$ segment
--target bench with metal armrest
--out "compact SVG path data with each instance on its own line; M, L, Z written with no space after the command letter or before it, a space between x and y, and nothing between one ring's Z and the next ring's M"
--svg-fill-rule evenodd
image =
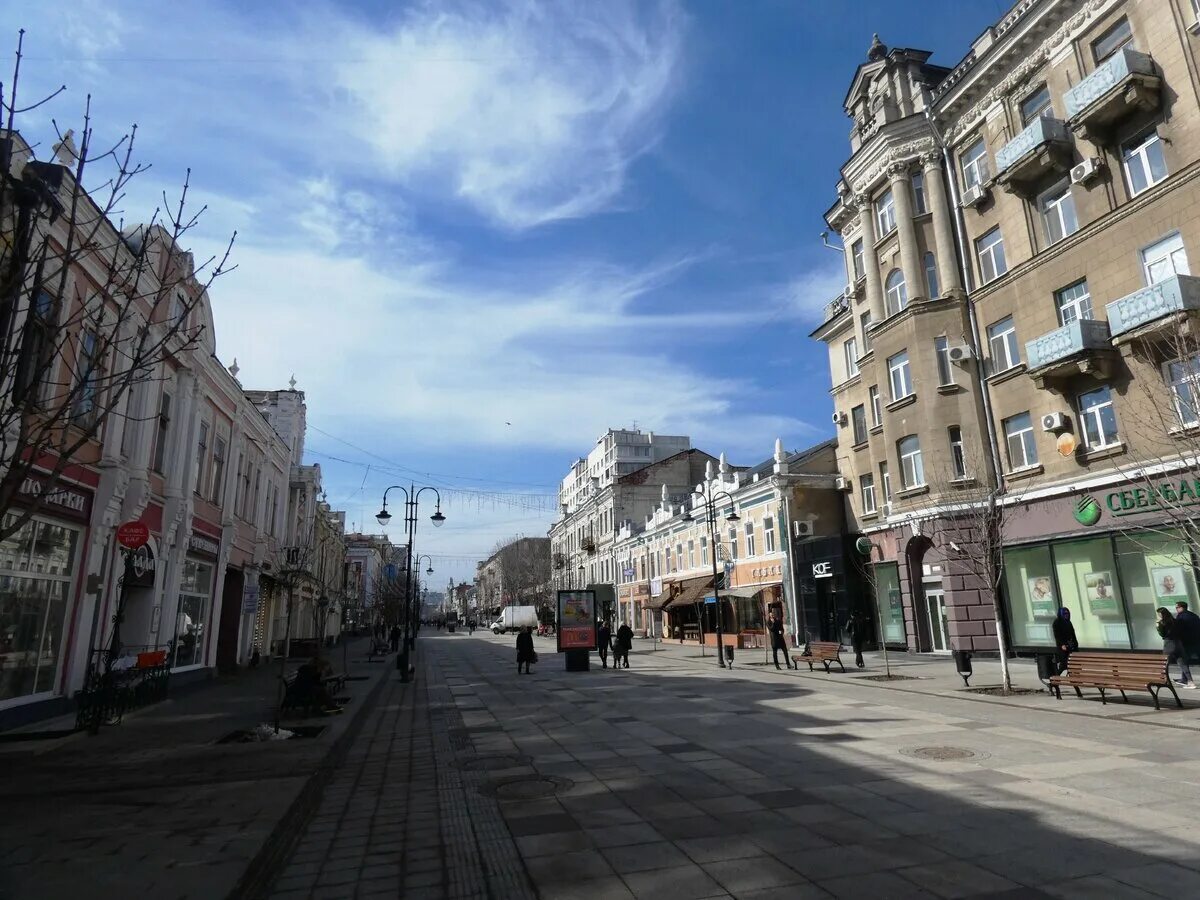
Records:
M846 668L840 659L841 644L837 642L815 642L809 642L805 653L794 659L807 662L811 671L814 671L814 663L819 662L823 665L827 673L831 673L831 664L836 662L844 673Z
M1183 705L1168 674L1168 657L1161 654L1105 651L1101 652L1076 652L1069 655L1066 673L1048 678L1048 683L1055 696L1061 700L1061 687L1066 686L1074 688L1078 696L1083 697L1081 687L1098 688L1103 703L1107 703L1105 690L1117 690L1127 703L1126 690L1146 690L1153 698L1156 709L1160 709L1159 693L1164 686L1170 691L1179 707Z

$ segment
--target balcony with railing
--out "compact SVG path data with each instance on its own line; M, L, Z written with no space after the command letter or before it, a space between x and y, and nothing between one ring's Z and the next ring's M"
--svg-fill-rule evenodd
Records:
M1026 343L1027 371L1040 388L1045 387L1045 380L1089 373L1108 374L1113 355L1111 338L1108 322L1082 319L1058 328Z
M1126 46L1118 51L1078 84L1064 94L1064 103L1071 127L1090 139L1095 139L1121 121L1139 111L1148 112L1157 109L1161 101L1161 80L1156 74L1155 65L1151 57Z
M1141 289L1106 305L1106 310L1113 338L1119 344L1134 337L1158 334L1177 325L1181 315L1191 310L1200 310L1200 278L1187 275L1177 275Z
M1021 192L1033 187L1045 176L1054 171L1066 171L1069 167L1072 151L1072 137L1064 121L1046 116L1040 116L996 153L997 179L1006 190Z

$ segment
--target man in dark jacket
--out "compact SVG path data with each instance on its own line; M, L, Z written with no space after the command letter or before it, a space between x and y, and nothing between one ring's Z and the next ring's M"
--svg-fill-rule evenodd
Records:
M521 674L523 664L525 673L530 675L530 664L536 660L532 632L530 626L526 626L521 629L516 638L517 660L518 674Z
M789 669L797 668L790 658L788 651L782 622L777 617L774 610L769 613L768 627L774 664L776 669L781 669L778 660L778 654L782 650L786 664Z
M632 644L633 632L627 623L622 622L617 631L614 644L614 669L622 664L625 669L629 668L629 654Z
M1073 625L1070 620L1070 611L1065 607L1061 607L1052 627L1055 644L1059 675L1067 669L1070 654L1078 649L1078 643Z
M1189 662L1200 655L1200 616L1190 611L1186 601L1176 602L1175 633L1176 640L1181 641L1183 654Z
M865 663L863 657L863 648L868 636L869 624L866 618L857 610L853 610L846 626L846 631L855 654L855 663L858 668L865 668Z
M390 647L392 652L398 651L402 633L399 625L393 625L389 635L390 641Z
M611 631L607 622L602 620L597 630L597 639L598 651L604 668L608 668L607 663L611 640Z

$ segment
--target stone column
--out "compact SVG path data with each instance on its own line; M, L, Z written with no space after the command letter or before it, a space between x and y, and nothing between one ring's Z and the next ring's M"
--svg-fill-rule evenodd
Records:
M947 199L940 151L933 151L922 155L925 189L933 224L938 279L942 293L962 293L962 284L953 235L952 211Z
M864 263L866 282L866 295L872 323L881 322L886 318L883 297L883 288L877 253L875 249L876 237L875 233L874 210L869 194L860 194L855 196L855 204L859 212L860 227L864 248Z
M925 282L922 261L913 220L914 214L911 180L907 164L897 164L889 169L889 181L893 196L900 251L901 267L905 279L908 298L910 302L916 298L926 296L928 292Z

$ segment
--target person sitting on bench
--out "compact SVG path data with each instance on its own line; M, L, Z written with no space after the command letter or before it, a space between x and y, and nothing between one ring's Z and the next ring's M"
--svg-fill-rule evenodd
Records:
M341 711L339 707L324 685L324 672L319 658L314 657L298 669L294 688L297 698L301 705L327 712Z

